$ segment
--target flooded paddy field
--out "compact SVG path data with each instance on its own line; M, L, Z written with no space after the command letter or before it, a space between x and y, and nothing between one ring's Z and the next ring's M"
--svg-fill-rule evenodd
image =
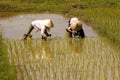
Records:
M75 38L73 39L64 38L65 36L65 28L67 27L67 23L68 19L60 15L52 14L23 14L21 15L15 16L5 19L0 20L0 27L2 30L2 32L4 40L3 40L5 51L8 55L9 60L10 64L14 65L17 75L18 80L119 80L120 78L120 62L119 51L115 50L106 40L98 36L96 32L89 26L85 24L84 23L83 28L85 32L86 38L84 39ZM33 38L33 40L22 40L22 38L23 34L27 31L30 24L32 20L48 18L52 19L55 25L55 28L51 29L52 37L54 39L47 41L42 41L40 38L40 33L35 33L34 31L32 32Z
M3 19L0 20L0 29L2 29L3 37L6 38L16 39L20 39L22 38L24 33L26 33L30 25L33 20L44 19L49 19L53 20L54 26L54 27L55 28L51 29L50 33L51 32L53 37L55 38L56 37L65 37L65 29L67 28L68 24L68 19L63 17L63 16L55 14L22 14L20 15L11 17ZM92 29L93 28L85 24L83 24L83 28L85 32L86 37L93 37L97 36L96 32ZM42 37L40 35L40 32L36 33L35 31L32 31L32 34L34 39Z

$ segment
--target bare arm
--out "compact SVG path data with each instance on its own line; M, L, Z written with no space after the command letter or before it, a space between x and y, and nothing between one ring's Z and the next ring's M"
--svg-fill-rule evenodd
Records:
M73 34L77 33L77 31L71 29L71 27L69 27L65 29L67 30L65 31L71 32Z
M50 36L52 35L48 33L46 28L44 34L45 32L46 36Z

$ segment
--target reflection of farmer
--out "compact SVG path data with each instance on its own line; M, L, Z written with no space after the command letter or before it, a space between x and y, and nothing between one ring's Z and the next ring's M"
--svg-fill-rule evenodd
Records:
M47 19L43 19L45 20L38 20L32 21L31 25L27 33L26 34L25 33L23 37L25 40L34 28L36 32L41 31L42 39L45 39L45 41L47 37L52 35L47 32L50 31L50 27L51 29L54 25L52 21L53 20Z
M83 38L85 37L84 30L83 32L82 26L82 22L78 20L79 19L75 17L70 19L69 18L68 24L68 28L66 29L67 33L68 31L70 35L68 36L73 37L78 37L76 36Z
M67 45L69 46L67 50L68 51L70 51L67 53L72 53L78 55L79 55L83 52L84 44L84 39L67 39Z
M51 43L51 41L41 41L41 42L40 46L41 44L40 49L38 54L41 55L42 60L43 59L49 59L49 60L53 58L54 57L54 53L53 50L54 52L53 46L50 45L54 43ZM52 49L51 50L51 48L52 48Z

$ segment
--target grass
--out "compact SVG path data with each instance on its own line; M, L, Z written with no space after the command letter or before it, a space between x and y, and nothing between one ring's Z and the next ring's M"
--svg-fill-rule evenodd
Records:
M120 77L120 62L119 51L116 50L111 46L107 43L106 39L96 38L88 39L90 38L86 39L58 39L50 41L30 40L25 41L19 40L6 40L5 39L4 44L8 45L5 50L8 54L10 63L14 65L16 69L18 79L25 79L30 80L32 79L37 80L41 79L42 80L87 80L96 80L94 79L101 80L118 80Z
M3 49L4 49L3 44L2 40L3 42L1 34L0 36L0 80L16 80L15 72L14 67L14 66L9 64L9 60L7 55L9 54L5 53Z
M118 16L118 13L120 13L118 8L114 9L113 7L113 9L105 8L101 8L97 9L99 8L95 8L91 10L87 9L82 11L86 14L88 15L84 15L87 17L85 18L86 22L89 22L94 28L95 29L97 30L99 34L105 37L111 42L114 44L119 44L120 42L120 37L119 39L120 35L120 28L117 26L120 26L120 24L119 20L120 16ZM80 12L79 10L78 12ZM78 14L77 12L76 14Z

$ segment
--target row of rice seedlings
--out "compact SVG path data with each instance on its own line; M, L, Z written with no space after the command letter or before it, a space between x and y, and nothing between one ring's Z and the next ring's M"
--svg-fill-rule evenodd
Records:
M9 60L12 62L11 64L15 65L18 76L18 80L22 80L20 79L27 80L40 80L38 79L45 80L97 80L118 80L120 75L119 69L120 65L119 63L120 61L120 57L116 55L118 54L116 53L120 53L114 50L111 46L106 43L105 43L104 39L96 38L89 39L91 38L87 38L85 39L64 39L60 40L44 41L33 40L33 41L10 40L5 40L5 44L9 45L8 46L8 48L6 45L6 50L9 56Z
M102 80L100 79L104 80L109 79L107 80L112 80L116 79L115 80L119 79L119 74L120 76L119 70L116 70L115 67L116 63L117 65L117 67L116 68L119 69L119 63L120 61L118 55L115 54L120 53L118 52L113 50L111 46L110 48L110 45L103 43L103 39L102 41L98 40L94 40L96 41L95 43L91 43L91 42L89 39L87 42L87 46L89 46L90 48L88 49L94 51L92 52L90 51L87 57L86 55L84 56L89 58L87 58L88 60L91 59L91 63L94 64L94 69L93 67L94 71L93 69L94 73L94 76L93 74L94 79ZM89 45L94 45L94 48L93 46L91 47ZM113 74L116 73L118 74ZM84 53L86 53L85 51Z

